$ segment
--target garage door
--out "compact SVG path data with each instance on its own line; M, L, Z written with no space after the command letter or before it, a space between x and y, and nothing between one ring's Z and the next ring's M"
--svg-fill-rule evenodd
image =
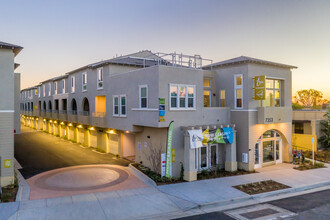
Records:
M93 147L97 147L97 131L90 131L90 146Z
M85 142L84 137L85 139L84 129L82 128L81 127L78 131L78 142L82 144L86 143Z
M119 156L119 135L117 134L108 134L108 144L110 153L115 154L115 155L118 154Z

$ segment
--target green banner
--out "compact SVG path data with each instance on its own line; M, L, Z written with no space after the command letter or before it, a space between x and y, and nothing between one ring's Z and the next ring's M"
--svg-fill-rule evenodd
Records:
M169 125L168 132L167 140L166 157L166 166L165 175L167 178L171 178L172 174L172 145L173 127L173 122L175 121L171 121Z

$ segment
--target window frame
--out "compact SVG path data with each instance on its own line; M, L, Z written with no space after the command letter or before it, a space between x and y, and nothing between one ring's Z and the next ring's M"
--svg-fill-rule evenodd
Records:
M267 76L266 80L271 80L273 85L272 84L272 88L267 88L267 85L265 89L266 89L266 93L267 95L267 91L271 91L273 92L272 105L269 106L265 106L265 100L262 100L262 106L265 107L281 107L282 105L282 81L281 79L273 78L269 77L269 79ZM280 94L280 98L278 99L275 98L275 93L277 90ZM275 82L278 81L279 81L279 88L275 88ZM279 106L275 106L275 101L278 100L279 100Z
M51 92L52 88L51 83L48 83L48 97L52 96L51 95Z
M119 100L120 102L119 97L118 95L113 95L113 116L118 117L120 116L120 103ZM115 114L115 105L116 107L115 102L115 98L119 99L118 100L118 105L117 103L118 109L118 114Z
M104 71L103 67L99 67L101 68L97 68L97 90L100 90L104 88L104 73L103 69ZM99 80L99 72L101 69L101 74L102 72L101 76L102 80ZM99 83L102 83L102 87L99 86Z
M127 117L127 98L126 94L122 94L124 95L120 95L119 98L119 107L120 105L119 111L120 117ZM125 98L125 106L124 104L125 108L125 114L122 113L122 102L121 102L122 100L120 99Z
M43 97L45 97L46 93L45 88L45 84L43 84Z
M148 85L139 85L139 108L142 109L148 109ZM146 97L141 97L141 90L142 88L146 88ZM146 107L142 107L142 100L140 99L145 98L146 98Z
M226 90L224 89L220 89L219 92L219 107L226 107ZM224 98L222 98L221 94L222 90L224 93ZM224 100L224 106L222 106L222 100Z
M87 72L83 72L82 75L82 92L86 92L87 90L87 85L88 79ZM84 79L86 79L86 81L84 84ZM84 90L84 85L86 87Z
M64 78L62 81L62 94L65 94L66 90L65 86L66 88L66 82Z
M196 110L196 85L184 84L176 84L170 83L169 86L169 110ZM180 99L179 88L181 87L185 87L186 91L185 100L185 107L180 107ZM171 101L172 98L171 93L171 88L172 86L177 87L176 105L178 107L172 107L171 104L172 104ZM188 107L189 100L188 91L189 87L191 87L194 89L193 98L193 107Z
M56 96L57 92L57 82L58 81L54 82L54 93Z
M71 93L75 93L75 76L71 76L70 81L71 89Z
M234 108L237 109L243 109L244 103L243 104L244 92L243 87L244 81L243 74L235 74L234 77ZM241 107L238 107L237 104L237 99L238 101L237 94L237 90L240 89L241 91L241 96L243 96L239 99L241 99ZM237 79L237 77L241 77L241 85L237 85L236 77Z

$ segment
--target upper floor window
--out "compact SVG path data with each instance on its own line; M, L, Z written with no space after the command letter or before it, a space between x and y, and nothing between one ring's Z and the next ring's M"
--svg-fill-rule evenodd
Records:
M62 82L62 92L64 95L66 91L65 86L66 86L65 83L65 79L63 79Z
M38 89L35 89L35 95L38 95Z
M51 83L49 83L48 86L48 96L51 96Z
M74 93L75 91L75 78L73 75L71 78L71 93Z
M235 91L234 89L235 95L235 108L239 109L243 108L243 75L235 75L234 77Z
M120 98L120 116L124 117L124 115L125 117L127 113L126 112L126 104L127 106L126 101L126 95L121 95Z
M225 90L220 90L220 95L219 93L220 97L220 107L225 107Z
M119 116L119 97L117 96L113 96L113 116Z
M142 108L148 108L148 89L147 85L140 85L139 88L139 107Z
M54 82L54 94L57 94L57 82Z
M87 91L87 73L83 73L82 76L82 91Z
M45 85L43 85L43 97L45 97L46 93L45 89Z
M281 105L281 82L280 80L272 79L266 79L266 97L264 101L263 102L263 106L266 107L271 107L275 106L276 107L280 107Z
M195 96L196 98L195 91L195 86L191 85L182 85L170 84L170 109L195 109Z
M40 99L41 93L40 92L41 88L39 85L38 90L38 96Z
M103 89L103 68L98 68L97 71L97 89Z
M208 78L204 78L203 82L203 86L206 87L211 87L210 83L210 79Z

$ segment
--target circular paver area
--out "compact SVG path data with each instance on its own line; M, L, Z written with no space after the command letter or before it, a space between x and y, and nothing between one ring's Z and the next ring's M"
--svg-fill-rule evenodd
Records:
M42 175L36 179L35 184L38 187L43 189L65 191L74 191L89 190L93 190L116 185L124 181L128 178L129 174L124 170L113 167L104 166L96 165L85 166L71 167L59 169L47 172Z

